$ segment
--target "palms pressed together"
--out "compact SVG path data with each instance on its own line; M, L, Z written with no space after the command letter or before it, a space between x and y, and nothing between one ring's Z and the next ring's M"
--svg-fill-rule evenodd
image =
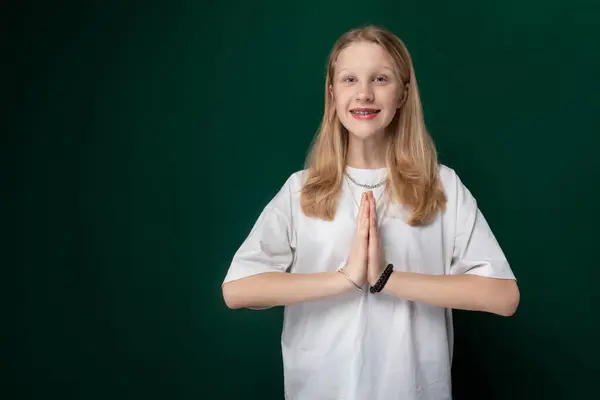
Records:
M343 271L360 287L367 281L371 286L375 284L381 275L383 270L380 234L376 209L376 203L372 191L369 191L362 194L358 215L355 236L347 263Z

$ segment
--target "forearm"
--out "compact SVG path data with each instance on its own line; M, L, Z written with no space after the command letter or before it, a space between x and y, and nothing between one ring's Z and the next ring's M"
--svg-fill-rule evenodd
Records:
M390 277L382 292L404 299L440 307L465 310L488 312L509 317L514 313L519 301L519 293L516 284L513 280L495 279L472 275L437 275L403 272L393 272Z
M228 307L233 309L242 308L250 308L259 309L287 305L324 298L344 293L349 290L357 290L343 275L338 272L310 273L286 273L271 272L256 275L223 284L223 296Z

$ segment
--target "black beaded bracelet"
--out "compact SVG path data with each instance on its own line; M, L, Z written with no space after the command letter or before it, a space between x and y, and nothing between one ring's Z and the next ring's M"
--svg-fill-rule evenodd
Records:
M392 265L391 263L387 265L382 274L376 283L376 284L369 288L370 292L371 293L377 293L381 292L381 291L387 282L393 271L393 263Z

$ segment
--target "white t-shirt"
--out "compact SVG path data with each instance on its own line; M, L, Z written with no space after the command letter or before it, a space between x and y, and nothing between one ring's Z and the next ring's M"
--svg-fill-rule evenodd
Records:
M372 294L367 291L351 290L338 296L286 306L281 344L284 368L285 395L287 400L438 400L451 399L451 368L453 339L451 310L406 300L382 293ZM394 271L406 271L433 274L475 274L494 278L515 279L513 273L500 247L471 194L454 171L442 164L439 171L448 200L446 211L427 226L412 227L405 223L406 212L400 205L388 199L382 186L374 190L377 206L384 263L394 264ZM355 229L358 206L363 189L345 178L335 220L329 221L305 217L300 208L300 195L305 171L299 171L292 174L277 194L264 209L248 236L235 254L225 278L226 282L265 272L308 273L334 271L348 256ZM385 178L386 169L360 169L347 167L347 173L359 183L374 184Z

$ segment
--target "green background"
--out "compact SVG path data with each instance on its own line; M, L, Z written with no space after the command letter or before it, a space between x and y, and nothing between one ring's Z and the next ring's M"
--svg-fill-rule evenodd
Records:
M335 39L346 30L367 22L385 25L405 40L414 58L427 123L440 150L441 161L455 169L479 201L518 278L522 294L519 312L511 318L456 311L456 354L453 374L455 399L576 399L593 397L599 366L597 226L599 121L597 108L600 89L600 7L596 1L573 0L447 1L321 1L285 2L107 1L23 2L13 9L19 76L24 77L12 102L21 107L9 116L12 123L3 163L8 166L4 189L7 221L13 225L3 263L6 279L2 368L7 399L283 399L280 346L282 308L265 311L227 310L219 288L232 256L261 211L291 173L300 169L321 117L326 57Z

